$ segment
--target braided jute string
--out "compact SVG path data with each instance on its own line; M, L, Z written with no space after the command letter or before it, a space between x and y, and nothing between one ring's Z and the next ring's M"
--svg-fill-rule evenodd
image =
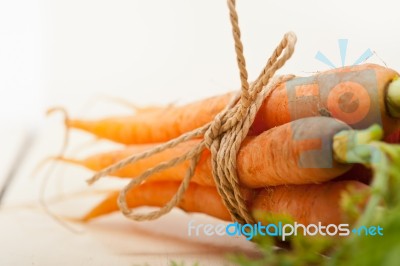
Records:
M249 84L242 44L240 37L240 32L234 0L228 0L228 5L230 16L241 83L241 91L233 97L227 106L216 116L212 122L144 152L130 156L98 172L86 182L92 184L99 179L116 171L130 164L176 146L181 143L194 138L204 136L203 140L192 149L182 155L161 163L145 171L140 175L132 179L127 186L121 190L118 200L118 205L125 216L136 221L153 220L167 213L180 202L189 185L202 152L206 149L211 150L212 170L213 177L220 195L231 216L232 220L241 223L255 223L240 192L236 168L236 157L241 144L248 133L257 113L263 102L277 85L294 77L293 75L278 76L273 77L276 71L282 67L293 54L297 36L293 32L286 33L258 77L253 83ZM127 206L126 195L128 191L144 182L148 177L155 173L174 166L190 159L190 164L177 192L167 204L158 210L145 213L136 214Z

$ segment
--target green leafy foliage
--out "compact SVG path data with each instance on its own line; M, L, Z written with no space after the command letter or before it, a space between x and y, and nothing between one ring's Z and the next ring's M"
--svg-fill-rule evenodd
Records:
M387 211L379 224L383 227L384 236L380 237L368 236L359 236L355 238L343 247L337 255L337 257L333 257L332 261L329 265L355 265L353 266L385 265L389 266L394 265L399 265L400 259L400 206Z

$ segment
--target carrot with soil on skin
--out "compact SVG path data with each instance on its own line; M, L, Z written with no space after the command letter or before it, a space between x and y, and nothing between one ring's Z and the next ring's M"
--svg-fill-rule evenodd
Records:
M237 156L237 171L240 184L246 187L255 188L287 184L298 184L321 183L332 179L346 172L351 168L350 164L337 163L333 156L333 139L336 134L342 131L351 129L349 126L333 118L321 117L313 117L298 120L276 127L254 137L247 137L242 144ZM192 140L129 165L111 174L123 177L134 177L164 161L177 157L191 150L201 140ZM81 161L77 160L58 158L61 160L82 165L95 171L100 170L136 153L138 148L134 147L126 150L96 155ZM202 155L194 174L192 181L204 185L215 185L212 175L211 154L207 149ZM149 181L171 180L180 181L184 178L189 162L187 161L181 164L154 174L150 177Z
M271 128L302 118L316 116L331 116L350 124L355 129L362 129L380 121L387 136L400 127L400 104L400 81L396 79L398 75L395 71L378 65L368 64L355 66L346 67L323 72L307 78L298 77L276 86L265 100L258 112L248 135L256 135ZM111 117L98 120L90 120L72 119L67 121L66 126L87 131L99 137L125 144L133 144L163 142L174 138L211 122L216 115L221 112L235 94L233 92L181 106L172 106L168 108L161 108L131 116L119 117ZM364 117L371 117L371 119L364 121ZM357 98L353 99L355 94Z
M261 125L258 132L287 122L305 117L316 116L330 116L343 121L350 125L355 129L363 129L371 125L371 121L363 122L363 118L370 116L374 118L372 123L381 123L384 130L385 136L400 128L400 94L400 85L397 72L388 68L373 64L366 64L329 70L310 77L293 79L277 87L266 100L264 109L257 114L254 125ZM377 101L374 106L374 100Z
M349 194L359 193L365 195L369 194L370 187L360 182L353 180L330 182L319 184L280 186L272 188L265 188L260 190L251 206L253 212L256 220L263 220L262 213L266 211L275 214L287 214L296 221L303 224L317 224L320 222L325 225L330 224L339 224L345 222L351 222L343 210L341 203L343 193L351 193ZM365 206L367 197L366 196L365 200L355 207L361 210ZM261 217L256 216L259 213L254 211L261 211ZM329 205L329 211L326 210Z
M130 146L122 150L118 150L109 152L105 152L90 156L84 159L59 158L53 158L64 162L82 166L93 171L99 171L107 167L132 155L151 149L155 145L149 144L138 145ZM114 176L125 178L129 178L137 176L141 173L150 168L171 158L177 157L187 152L198 144L200 140L190 140L180 144L176 147L164 151L139 161L133 164L130 164L111 174ZM201 157L192 181L202 185L214 185L211 175L210 152L205 149ZM181 181L189 163L185 162L175 166L153 174L150 178L151 181ZM356 177L358 181L367 184L371 183L372 175L372 170L361 164L354 164L350 170L338 176L335 180L350 180ZM387 138L387 142L393 144L400 143L400 130ZM258 136L254 137L248 137L245 143L249 142L253 142L257 145ZM239 161L243 156L243 154L250 153L250 150L245 144L243 148L249 152L244 151L240 154Z
M249 208L256 220L263 220L261 213L281 215L288 215L296 221L306 225L320 222L324 225L331 224L339 224L345 222L345 215L340 206L341 194L344 192L355 192L368 191L369 187L357 181L342 181L338 182L331 182L320 184L279 186L253 190L242 188L242 194ZM215 187L203 186L197 184L191 183L182 200L178 205L183 211L202 213L227 221L231 220L230 214L224 205ZM127 195L127 203L130 208L135 208L143 206L161 207L165 205L176 192L180 184L179 182L165 181L163 182L147 182L129 191ZM119 192L117 191L112 193L84 216L81 220L87 222L96 218L119 210L117 203ZM329 205L329 211L326 210Z

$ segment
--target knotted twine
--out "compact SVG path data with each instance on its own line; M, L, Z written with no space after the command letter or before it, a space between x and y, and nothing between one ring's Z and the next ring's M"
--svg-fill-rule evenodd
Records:
M154 220L167 213L180 202L184 195L194 174L195 168L204 149L209 149L211 153L212 173L217 189L226 207L230 213L232 220L242 224L253 224L254 220L248 210L244 199L241 194L236 169L236 159L238 151L242 142L247 135L256 115L264 100L278 84L293 78L293 75L273 77L276 71L282 67L293 54L297 36L291 32L286 33L258 77L253 83L249 84L238 21L238 17L235 6L235 0L227 0L228 4L237 60L241 83L241 91L233 97L227 106L215 117L213 121L205 125L142 153L130 156L98 172L86 182L92 184L102 177L110 174L130 164L176 146L181 143L194 138L204 136L203 140L192 149L182 155L161 163L145 171L140 175L134 178L121 190L118 200L119 207L125 216L135 221ZM181 163L190 159L190 164L184 178L175 194L169 202L158 210L145 213L136 214L127 206L126 195L128 191L142 183L153 174Z

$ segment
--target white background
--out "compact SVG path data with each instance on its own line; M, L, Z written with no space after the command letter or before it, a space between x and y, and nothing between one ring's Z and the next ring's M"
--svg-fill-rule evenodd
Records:
M137 104L166 103L173 101L186 101L232 89L238 88L239 82L226 3L222 0L194 1L99 1L1 0L0 5L0 120L15 121L39 120L48 106L63 105L73 112L97 95L105 95L123 97ZM349 39L347 63L352 64L358 56L368 48L374 50L391 68L400 69L398 1L318 1L304 0L300 1L238 1L237 5L250 78L256 77L275 46L286 31L292 30L298 35L298 42L295 55L281 72L307 75L311 72L330 68L313 58L319 49L340 67L340 61L337 39L344 38ZM371 61L381 62L376 58Z

